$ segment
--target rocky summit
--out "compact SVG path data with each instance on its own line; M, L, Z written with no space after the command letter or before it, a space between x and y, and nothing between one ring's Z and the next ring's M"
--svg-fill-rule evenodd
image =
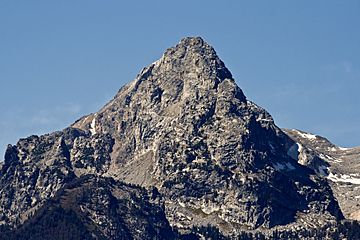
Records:
M344 216L327 178L320 174L323 169L315 160L310 162L305 161L297 146L299 141L291 131L285 132L276 126L271 116L267 111L248 100L212 47L199 37L183 38L175 47L167 49L161 58L142 70L134 80L121 88L113 99L97 112L83 117L64 130L40 136L32 136L19 140L15 146L8 145L0 177L0 209L1 239L46 239L51 236L55 239L77 239L80 235L84 239L241 239L263 238L276 239L284 238L319 239L346 236L346 229L358 227L352 222L343 227Z

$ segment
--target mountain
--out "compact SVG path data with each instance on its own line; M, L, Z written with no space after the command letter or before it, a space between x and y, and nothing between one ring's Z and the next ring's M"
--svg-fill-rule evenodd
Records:
M46 202L26 223L11 233L10 239L125 239L175 239L175 234L166 219L164 211L161 197L155 189L147 190L119 182L112 179L91 175L85 175L65 184L61 190L57 192L55 197Z
M323 137L297 130L283 129L296 143L292 149L296 149L295 160L297 157L300 163L313 169L320 176L322 176L328 179L335 196L339 202L341 209L347 219L360 220L360 175L359 171L360 167L360 147L352 148L345 148L339 147L331 143L330 141Z
M43 231L47 219L56 219L54 231L58 233L63 230L62 222L77 234L83 233L91 238L120 239L164 239L187 238L196 239L207 234L232 238L250 234L261 234L268 236L279 233L291 232L308 234L319 229L326 230L326 234L338 234L336 226L344 217L327 179L318 172L324 169L299 161L298 141L289 133L290 137L276 125L267 111L248 100L212 47L199 37L183 38L175 47L167 49L160 59L142 70L134 80L121 88L113 99L97 112L83 117L64 130L40 136L30 136L7 148L0 176L0 223L8 235L17 236L19 231L31 232L30 226L38 226L36 234ZM78 224L80 229L72 229Z

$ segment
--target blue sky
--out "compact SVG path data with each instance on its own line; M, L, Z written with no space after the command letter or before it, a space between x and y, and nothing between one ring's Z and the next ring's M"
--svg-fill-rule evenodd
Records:
M267 109L280 127L297 128L327 137L336 144L348 147L360 145L360 95L360 0L323 0L311 1L280 0L246 1L178 1L126 1L65 0L61 1L37 0L0 0L0 152L2 156L7 143L15 144L17 139L34 134L41 134L64 128L83 115L96 111L116 94L120 87L134 78L141 69L160 57L165 49L175 44L184 36L201 36L215 48L248 98Z

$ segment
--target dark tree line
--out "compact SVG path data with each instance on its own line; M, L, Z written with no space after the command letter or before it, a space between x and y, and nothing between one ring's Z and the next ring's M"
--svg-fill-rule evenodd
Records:
M92 235L77 216L75 212L71 211L67 211L62 208L55 208L57 209L52 209L51 213L45 213L34 221L30 221L19 228L14 230L4 227L0 228L0 240L34 240L51 239L55 240L72 239L82 239L86 240L89 239L93 239Z

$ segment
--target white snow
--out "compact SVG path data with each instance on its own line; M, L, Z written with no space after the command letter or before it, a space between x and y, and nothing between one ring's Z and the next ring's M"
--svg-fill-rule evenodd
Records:
M297 143L297 144L292 145L287 152L287 155L291 157L293 159L297 161L298 160L299 152L299 148L301 145Z
M269 119L259 117L255 120L258 122L260 121L269 122L273 122L271 121L273 120Z
M300 143L296 143L298 147L298 149L299 155L302 151L303 147Z
M96 134L96 117L94 117L90 125L90 131L92 135Z
M308 133L304 133L297 130L294 130L298 133L297 134L304 138L311 139L316 139L316 135L315 135Z
M327 149L330 151L335 151L339 150L335 147L332 147Z
M339 150L346 151L352 148L338 147L332 147L327 149L330 151L338 151Z
M349 150L349 148L339 147L340 150L344 151Z
M349 175L343 174L334 174L330 172L327 178L332 181L335 182L339 182L355 184L360 185L360 178L355 178Z
M320 166L318 169L318 171L320 174L333 182L349 183L352 184L360 185L360 178L353 177L355 176L359 176L356 174L348 174L350 175L342 174L333 174L328 168L324 166ZM326 173L329 172L329 174Z
M331 156L322 154L322 153L319 154L320 158L321 158L325 160L330 160L334 161L337 160L337 159Z

